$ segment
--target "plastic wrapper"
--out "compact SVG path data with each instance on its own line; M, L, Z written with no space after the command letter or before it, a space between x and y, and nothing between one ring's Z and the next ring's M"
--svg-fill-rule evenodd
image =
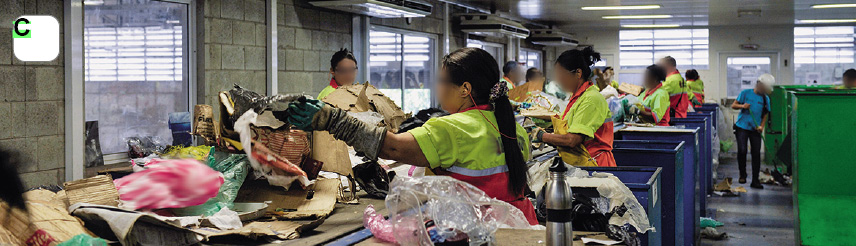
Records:
M181 159L190 158L202 161L206 160L211 149L211 146L206 146L202 145L200 146L194 146L186 147L176 146L172 146L163 151L165 152L159 156L162 158L167 159Z
M246 154L253 158L248 158L251 166L257 175L265 178L269 184L282 187L288 189L294 181L299 181L303 187L309 186L310 182L305 172L301 175L290 175L283 172L279 167L286 167L291 171L295 168L301 172L304 172L297 167L291 167L289 166L295 166L283 158L276 158L276 155L272 153L265 154L256 152L257 147L252 145L252 132L250 125L256 122L257 115L252 108L243 114L234 124L234 130L240 134L240 142ZM266 164L260 164L259 157L263 160Z
M626 207L627 213L619 214L615 214L609 219L610 224L621 226L625 224L629 224L637 229L637 231L644 233L650 230L652 231L656 228L651 227L646 213L643 206L639 202L627 186L622 183L617 177L609 173L604 173L594 172L591 177L596 178L606 178L613 182L605 182L596 188L598 193L609 200L610 208L614 209L618 207Z
M608 84L605 88L600 91L601 95L608 99L608 98L617 97L619 96L619 93L616 88L613 87L609 85Z
M613 122L620 123L624 122L625 114L625 110L623 105L622 102L623 99L618 97L611 97L607 99L607 101L609 109L612 113Z
M154 159L147 165L148 169L128 175L113 181L119 193L119 198L124 202L123 206L134 210L144 209L178 208L199 205L216 196L219 189L224 182L223 175L198 161L193 159L169 160Z
M388 175L384 168L380 166L377 162L367 162L354 166L353 169L355 179L362 189L372 196L378 198L384 198L387 196L389 189L389 183L391 179Z
M235 200L239 190L243 184L249 171L249 160L245 154L234 154L223 152L218 152L211 148L207 160L208 166L222 174L225 182L221 185L216 197L210 199L203 204L184 208L173 209L174 214L182 216L211 216L225 208L233 209Z
M470 245L480 245L490 242L493 234L499 228L518 228L523 229L530 228L528 221L519 209L508 203L488 197L483 191L468 183L446 176L429 176L421 178L398 177L393 180L390 191L386 200L386 205L390 212L390 220L396 241L401 245L433 245L431 237L446 239L459 238L461 233L466 234ZM435 226L433 236L426 227L426 221L433 221Z
M255 92L246 89L236 84L232 87L234 88L228 91L229 99L231 100L234 111L228 115L228 122L223 122L226 126L231 128L236 121L246 112L249 110L256 112L272 111L276 115L285 111L290 103L301 97L313 98L310 96L299 94L292 94L268 96L263 96Z
M386 242L396 243L396 240L394 236L391 223L385 219L383 215L377 213L373 205L368 205L364 211L363 222L364 227L369 229L374 237Z
M417 112L413 117L409 118L403 122L400 126L398 133L402 133L421 126L427 121L432 118L440 117L448 115L448 112L438 108L427 108L429 109L424 109Z
M148 156L154 154L162 153L165 149L168 144L164 140L159 137L155 136L139 137L141 136L127 137L125 140L129 148L129 158L140 158Z

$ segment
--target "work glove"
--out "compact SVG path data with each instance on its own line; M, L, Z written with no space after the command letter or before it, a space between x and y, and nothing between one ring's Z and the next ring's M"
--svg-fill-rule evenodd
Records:
M302 98L299 98L296 102L292 102L286 111L287 115L287 121L299 129L306 131L327 131L335 138L343 141L348 145L353 147L358 152L364 153L367 158L373 161L376 161L387 131L385 127L379 127L368 124L348 115L346 111L332 107L318 100Z
M530 142L534 144L535 143L542 143L543 141L543 134L547 132L542 128L540 127L535 127L531 132L529 135L530 135Z

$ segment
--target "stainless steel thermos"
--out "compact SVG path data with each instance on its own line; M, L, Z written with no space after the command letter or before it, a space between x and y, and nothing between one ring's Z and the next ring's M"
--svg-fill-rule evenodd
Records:
M570 186L565 179L565 174L568 170L561 158L557 156L549 169L550 173L550 177L546 187L545 197L547 213L546 220L547 238L547 245L556 246L573 245L572 208L573 194Z

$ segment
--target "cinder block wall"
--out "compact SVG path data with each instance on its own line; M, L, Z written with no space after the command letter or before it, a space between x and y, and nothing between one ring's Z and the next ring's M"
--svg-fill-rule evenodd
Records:
M52 62L23 62L15 58L12 49L11 25L17 17L25 14L34 15L52 15L60 22L60 38L62 39L63 8L61 0L0 0L0 63L0 148L17 153L20 174L27 189L41 185L64 183L64 73L62 44L58 57Z
M315 96L329 84L330 76L330 59L335 52L343 48L352 49L352 14L319 8L312 6L305 0L279 0L277 19L278 51L278 87L279 93L304 93ZM358 64L360 69L366 69L368 64Z
M217 95L221 91L231 89L234 83L261 94L266 94L266 31L265 0L205 0L203 4L204 20L204 46L197 49L205 52L204 68L204 78L199 86L205 88L205 98L204 103L214 106L215 111L219 111Z

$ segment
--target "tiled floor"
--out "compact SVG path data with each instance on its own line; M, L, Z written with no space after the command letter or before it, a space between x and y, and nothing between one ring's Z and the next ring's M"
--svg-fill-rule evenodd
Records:
M714 218L725 225L716 229L722 232L726 232L730 238L720 241L702 239L702 245L748 245L757 246L772 245L777 246L794 245L794 226L792 193L791 188L773 185L766 185L764 190L751 189L747 184L736 184L747 188L748 193L742 193L740 197L720 197L714 196L708 198L708 208ZM732 157L721 158L722 163L718 169L719 177L732 177L736 182L739 172L736 158ZM747 167L747 171L751 171L751 167Z

